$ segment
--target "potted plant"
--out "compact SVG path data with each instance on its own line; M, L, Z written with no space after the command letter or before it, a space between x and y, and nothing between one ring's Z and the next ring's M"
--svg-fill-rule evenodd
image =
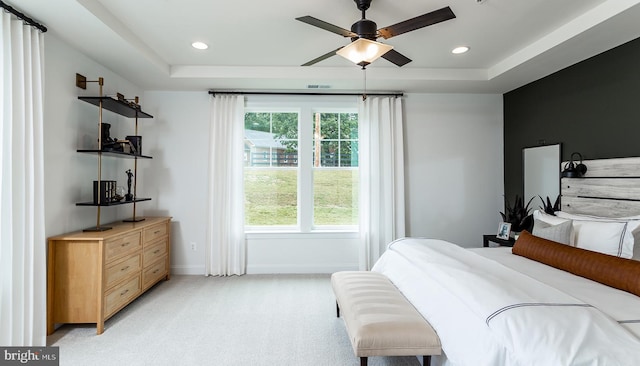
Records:
M561 210L560 199L560 195L558 195L553 205L552 205L549 197L547 195L546 199L546 203L545 201L541 196L537 196L541 199L543 206L539 207L542 210L546 213L550 215L554 215L555 217L555 212Z
M524 230L531 231L533 224L533 218L531 214L529 206L534 197L531 198L525 206L524 202L524 198L517 195L516 196L512 206L510 201L505 197L505 212L500 212L503 221L511 224L511 229L512 233L518 233Z

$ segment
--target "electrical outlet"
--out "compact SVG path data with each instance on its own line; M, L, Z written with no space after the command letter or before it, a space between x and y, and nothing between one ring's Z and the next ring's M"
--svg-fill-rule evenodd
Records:
M191 242L190 245L191 245L191 249L192 251L196 251L197 249L197 247L196 242Z

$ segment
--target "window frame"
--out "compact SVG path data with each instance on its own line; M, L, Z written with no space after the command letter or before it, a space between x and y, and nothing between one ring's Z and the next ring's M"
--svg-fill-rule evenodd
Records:
M245 233L259 236L262 233L318 234L337 233L359 233L359 225L329 225L313 226L314 201L313 188L313 160L300 157L313 157L313 114L317 112L324 113L358 113L357 97L332 96L328 95L318 96L289 96L263 95L247 95L244 113L268 112L273 113L298 113L298 166L290 169L297 169L297 204L298 210L297 225L265 226L245 225ZM360 169L351 167L342 169Z

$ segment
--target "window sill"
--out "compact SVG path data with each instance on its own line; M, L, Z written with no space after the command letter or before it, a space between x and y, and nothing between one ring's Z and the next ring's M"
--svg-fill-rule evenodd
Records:
M285 230L281 231L255 231L245 232L245 238L249 240L256 239L276 239L280 238L287 239L295 238L300 239L358 239L360 235L359 231L355 230L315 230L310 232L288 231Z

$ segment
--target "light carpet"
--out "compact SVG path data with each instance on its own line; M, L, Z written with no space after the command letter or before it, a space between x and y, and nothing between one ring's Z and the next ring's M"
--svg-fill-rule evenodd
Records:
M291 365L338 366L359 365L359 360L354 354L342 318L337 318L335 312L335 300L331 287L329 275L247 275L238 277L172 276L171 280L161 282L106 322L104 334L96 335L95 325L64 325L48 338L48 346L60 346L60 365L118 366L152 365L156 366L197 365L228 366L253 365ZM420 366L417 357L370 357L370 366Z

